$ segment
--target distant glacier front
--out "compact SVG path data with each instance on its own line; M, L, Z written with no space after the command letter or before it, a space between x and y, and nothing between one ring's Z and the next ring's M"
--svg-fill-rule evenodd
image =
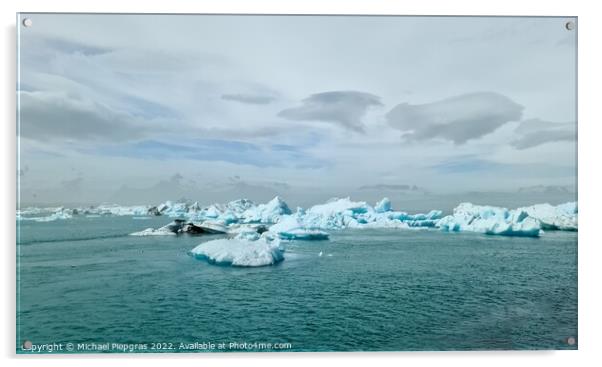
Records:
M447 232L472 232L490 235L537 237L544 235L547 230L578 231L578 207L576 202L568 202L560 205L540 204L512 209L464 202L456 206L451 214L445 216L441 210L432 210L427 213L410 214L404 211L395 210L389 198L383 198L373 206L363 201L353 201L349 198L334 198L306 209L298 207L293 211L281 197L276 197L266 203L257 204L250 200L241 199L222 204L203 206L197 203L168 201L155 206L151 205L130 206L104 205L82 208L28 208L17 212L17 220L44 222L59 220L68 220L81 216L88 217L111 216L131 216L136 219L160 216L170 217L173 221L160 228L147 228L130 234L134 236L142 236L223 234L229 237L203 243L191 251L191 255L205 259L214 264L226 264L234 266L256 266L273 265L283 260L287 242L328 240L330 231L349 229L435 230Z
M19 210L16 215L17 220L44 222L71 219L78 216L94 217L101 216L130 216L140 219L150 216L164 216L188 222L223 227L225 231L238 233L241 226L262 225L289 238L301 237L302 231L314 231L316 235L321 230L339 230L349 228L439 229L450 232L475 232L502 235L517 235L535 237L542 235L544 230L563 230L576 231L578 227L578 209L577 202L569 202L555 206L546 203L512 209L486 205L477 205L467 202L458 204L451 214L444 216L441 210L432 210L427 213L410 214L404 211L395 210L389 198L384 198L373 206L363 201L353 201L349 198L333 198L322 204L315 205L307 209L298 207L293 211L281 197L276 197L265 204L257 204L247 199L234 200L225 204L212 204L204 207L197 203L167 201L158 205L121 206L116 204L74 208L59 207L43 208L32 207ZM178 233L167 229L163 230L154 232Z

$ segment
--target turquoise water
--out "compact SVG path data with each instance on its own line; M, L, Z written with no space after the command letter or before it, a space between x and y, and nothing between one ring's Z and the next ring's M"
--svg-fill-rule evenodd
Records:
M220 236L132 237L126 234L149 227L159 227L170 221L165 218L138 220L127 217L78 218L44 223L20 222L20 242L18 259L17 352L22 353L21 345L26 339L37 345L52 343L88 346L111 343L110 351L190 352L212 350L224 342L227 350L267 350L267 342L289 351L354 351L516 349L576 349L577 345L566 344L567 337L577 337L577 233L548 231L540 239L499 237L468 233L464 234L442 233L435 230L359 230L331 231L331 241L293 243L287 246L286 259L278 265L259 268L236 268L210 265L187 255L198 243ZM134 344L146 345L146 349L135 349Z

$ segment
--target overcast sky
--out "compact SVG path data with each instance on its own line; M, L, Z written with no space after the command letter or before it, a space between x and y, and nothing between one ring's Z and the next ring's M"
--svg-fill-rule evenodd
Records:
M576 174L576 30L566 30L564 18L233 16L72 15L32 14L33 27L19 27L20 61L20 177L23 203L86 202L157 202L184 196L205 203L249 197L258 201L275 193L301 203L324 195L357 196L366 190L448 193L475 191L514 191L527 186L574 186Z

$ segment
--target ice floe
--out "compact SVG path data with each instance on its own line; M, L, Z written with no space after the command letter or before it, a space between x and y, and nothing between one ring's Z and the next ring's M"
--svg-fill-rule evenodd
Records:
M445 217L439 220L436 225L440 229L451 232L476 232L488 234L514 236L537 237L541 234L541 225L540 221L532 217L525 211L521 209L509 210L505 208L490 206L475 205L470 203L462 203L454 209L453 214Z
M37 209L30 209L23 211L17 212L17 221L49 222L57 220L61 220L68 219L72 218L74 210L58 207L60 208ZM35 216L28 216L30 215L37 215Z
M76 209L79 213L88 215L93 214L102 215L125 216L144 216L148 215L149 206L122 206L114 204L104 204L96 207L80 208Z
M162 236L169 235L174 236L177 234L175 233L165 229L164 230L164 227L158 229L148 228L141 231L135 232L130 234L130 236Z
M210 263L220 265L227 265L245 267L254 267L272 265L284 260L284 249L281 247L278 239L273 239L268 236L262 236L254 240L246 239L242 234L235 238L229 239L219 239L206 242L199 245L191 250L191 254L197 258L206 260Z
M297 229L286 232L280 233L279 235L281 239L290 240L306 240L310 241L325 240L329 240L329 234L326 232L318 230Z

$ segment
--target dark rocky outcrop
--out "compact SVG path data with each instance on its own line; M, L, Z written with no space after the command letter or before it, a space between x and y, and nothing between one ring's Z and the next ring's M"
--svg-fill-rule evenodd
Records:
M182 228L182 232L185 233L196 235L201 234L205 234L210 233L212 232L208 232L203 228L192 223L188 223Z
M154 216L160 216L161 214L156 206L152 206L154 207L150 207L147 212L147 215Z
M176 219L171 223L170 223L162 228L169 231L178 234L176 233L181 233L183 229L186 224L186 221L181 219Z

